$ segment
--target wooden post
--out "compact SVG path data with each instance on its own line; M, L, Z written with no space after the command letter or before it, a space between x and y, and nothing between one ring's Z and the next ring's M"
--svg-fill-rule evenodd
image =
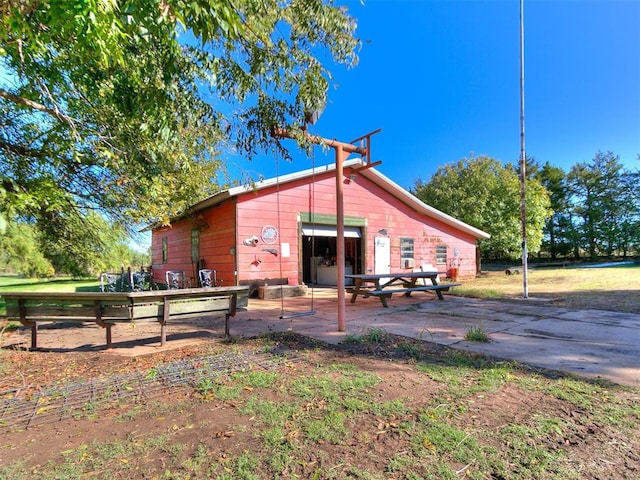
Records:
M101 300L94 300L94 312L97 324L101 327L106 329L106 339L107 349L112 348L112 340L111 329L112 325L103 322L101 312Z
M337 234L336 249L337 256L336 260L337 266L337 279L338 307L338 331L343 333L346 329L345 284L345 260L344 227L344 197L343 168L344 160L348 157L349 153L340 146L335 148L336 168L336 212Z
M165 296L163 299L163 315L161 321L161 346L165 346L166 340L166 324L169 318L170 314L170 302L169 298Z
M372 136L382 130L378 129L354 140L350 143L346 143L311 135L305 132L307 139L313 143L319 144L331 147L335 150L336 166L336 189L337 245L336 251L338 303L338 331L342 332L346 331L345 288L345 257L344 234L344 204L343 167L344 161L350 153L358 153L366 158L365 165L359 169L370 168L381 162L371 163L370 140ZM287 129L275 128L272 133L277 137L296 138ZM367 146L357 146L353 144L362 140Z
M225 314L225 336L228 337L230 336L229 321L230 317L236 316L237 310L237 293L232 293L229 298L229 306L228 313Z
M28 321L26 318L26 314L25 299L18 299L18 309L20 321L23 325L31 327L31 349L33 350L37 348L37 333L38 331L37 322L33 321Z

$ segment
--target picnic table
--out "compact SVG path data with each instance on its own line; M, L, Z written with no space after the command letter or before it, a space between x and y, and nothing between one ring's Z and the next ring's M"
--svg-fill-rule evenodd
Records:
M445 300L441 292L446 291L460 283L438 283L438 277L439 273L436 271L420 271L418 272L384 273L378 274L357 274L345 275L345 278L353 280L354 284L352 292L351 303L354 303L359 295L363 297L375 296L379 298L384 307L388 307L387 299L391 297L393 293L402 293L406 296L410 296L412 292L419 291L434 291L440 300ZM431 283L426 283L428 279Z
M248 287L238 286L195 288L130 292L4 292L0 295L5 299L8 319L19 320L22 324L31 328L31 349L37 349L38 324L51 322L78 323L92 322L106 329L106 347L111 348L111 328L117 324L141 321L154 321L160 323L161 345L165 346L166 336L166 326L168 322L211 315L217 313L225 315L225 334L229 336L229 318L235 316L237 309L246 309L248 302Z

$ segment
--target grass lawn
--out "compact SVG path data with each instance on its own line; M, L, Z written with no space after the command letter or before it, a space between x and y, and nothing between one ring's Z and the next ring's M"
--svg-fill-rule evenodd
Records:
M527 278L529 296L549 298L555 305L575 309L597 309L636 313L640 313L640 264L629 264L623 266L596 268L530 268ZM486 272L474 279L462 281L462 286L455 288L454 294L464 296L483 298L506 299L523 296L523 275L506 275L503 270Z
M8 275L0 275L0 296L3 291L42 291L53 292L57 291L61 292L86 291L99 291L100 282L96 279L85 279L79 280L71 278L42 279L26 278Z

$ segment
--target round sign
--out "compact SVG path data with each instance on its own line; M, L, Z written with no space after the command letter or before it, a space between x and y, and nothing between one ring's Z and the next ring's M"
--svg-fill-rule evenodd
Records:
M273 244L277 241L278 237L278 231L276 227L271 225L266 225L262 228L261 237L265 244Z

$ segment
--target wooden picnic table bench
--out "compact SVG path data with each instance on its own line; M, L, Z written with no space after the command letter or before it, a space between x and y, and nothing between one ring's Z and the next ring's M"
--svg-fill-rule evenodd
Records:
M401 293L406 296L410 296L412 292L421 291L434 291L440 300L444 300L442 292L447 291L452 287L460 285L459 283L450 283L442 284L438 283L438 277L439 273L436 271L421 271L419 272L408 272L376 274L359 274L345 275L345 278L353 279L354 285L352 292L351 303L354 303L359 295L363 297L375 296L379 298L384 307L388 307L387 299L391 297L393 293ZM431 284L426 284L426 279L430 280Z
M229 318L235 316L238 309L245 309L248 304L248 286L228 286L227 287L195 288L132 292L6 292L1 295L5 300L8 320L19 320L22 324L31 328L31 349L37 349L38 323L65 322L80 323L93 322L106 329L106 338L107 348L111 348L112 344L111 328L118 323L131 323L139 321L157 321L161 327L161 346L166 344L166 326L168 321L201 317L213 314L225 314L225 335L229 336Z

